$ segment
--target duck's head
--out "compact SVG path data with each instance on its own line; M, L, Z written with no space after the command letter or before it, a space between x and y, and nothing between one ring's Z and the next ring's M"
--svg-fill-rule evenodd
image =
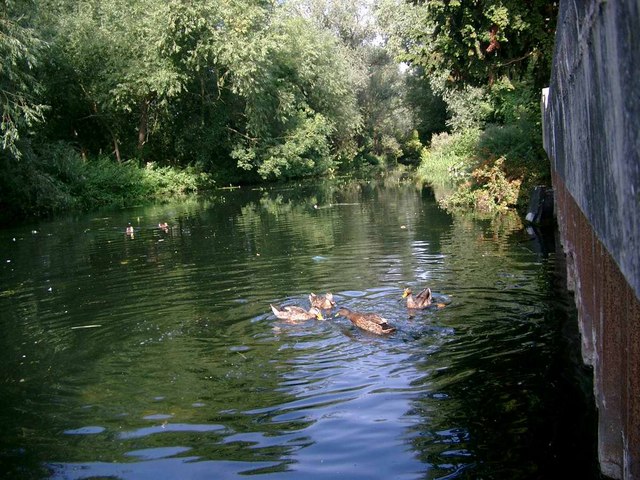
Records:
M412 290L409 288L405 288L402 295L402 298L405 298L412 294Z
M308 312L314 315L315 315L318 320L324 320L324 318L321 311L317 308L316 307L312 307Z
M338 310L334 316L335 317L344 317L350 313L352 313L348 309L343 307Z

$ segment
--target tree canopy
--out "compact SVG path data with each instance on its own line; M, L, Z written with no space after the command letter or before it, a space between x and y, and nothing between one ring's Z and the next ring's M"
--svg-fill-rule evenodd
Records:
M21 192L20 182L52 186L66 199L74 189L65 183L72 177L67 160L73 157L97 165L135 163L140 169L150 165L193 168L219 182L253 182L327 175L358 169L382 169L399 162L416 163L434 133L481 126L489 122L510 122L531 114L536 95L532 93L545 81L550 62L556 3L537 0L522 3L512 0L462 2L454 0L409 1L267 0L0 0L0 90L3 169L14 181L5 191Z

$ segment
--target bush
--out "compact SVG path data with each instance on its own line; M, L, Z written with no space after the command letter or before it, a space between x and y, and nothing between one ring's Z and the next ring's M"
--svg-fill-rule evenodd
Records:
M446 123L453 131L463 131L471 129L479 129L492 119L494 111L494 106L489 95L485 89L481 87L474 87L466 85L463 89L457 90L448 90L443 96L449 114L449 118Z
M481 131L474 128L450 134L446 133L437 134L432 137L430 148L423 149L421 156L421 162L417 172L419 180L423 183L432 185L455 184L468 177Z
M512 206L526 207L528 200L528 193L535 184L549 184L549 164L542 148L539 126L523 120L510 125L488 125L483 132L477 129L469 129L447 134L434 135L430 148L423 150L417 176L424 183L441 186L451 185L453 193L440 198L440 204L448 210L472 210L486 212L502 210Z
M402 164L418 165L421 159L422 152L424 148L420 140L419 136L418 131L414 129L411 134L402 147L403 154L400 160Z
M520 179L509 180L503 170L504 158L500 158L474 170L471 175L474 181L468 181L461 184L456 192L440 202L442 206L450 210L469 209L482 213L490 213L504 211L515 205L519 196L521 183Z

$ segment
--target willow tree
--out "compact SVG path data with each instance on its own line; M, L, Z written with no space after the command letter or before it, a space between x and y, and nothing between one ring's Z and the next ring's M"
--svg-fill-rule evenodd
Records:
M38 97L41 90L40 84L34 75L44 44L32 29L21 24L21 18L16 10L14 2L3 0L0 4L0 105L1 115L0 132L2 136L2 148L18 158L22 155L17 143L23 135L27 134L34 125L42 121L45 108Z
M42 28L50 32L52 45L51 72L59 75L57 85L55 78L48 80L49 84L81 97L82 102L76 104L78 112L56 112L60 115L76 115L71 125L79 141L92 136L98 128L108 132L114 154L120 161L122 144L130 155L135 155L135 149L141 149L149 140L151 124L161 121L163 110L171 99L181 93L186 78L164 54L161 43L166 21L170 12L170 2L159 2L155 0L138 0L134 2L118 0L91 1L44 0L50 7L50 11L42 14L41 23L49 23Z
M261 177L293 177L324 174L337 167L338 160L344 153L349 140L360 127L361 121L356 96L360 80L350 61L351 55L332 35L300 17L291 17L283 12L274 18L258 43L262 48L254 53L255 72L246 72L242 75L235 74L235 89L245 102L246 123L238 130L236 138L238 143L233 154L242 168L257 171Z

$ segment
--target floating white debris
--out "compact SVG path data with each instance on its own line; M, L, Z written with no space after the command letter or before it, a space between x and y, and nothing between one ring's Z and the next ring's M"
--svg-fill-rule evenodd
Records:
M103 326L99 324L88 324L90 325L74 326L70 328L73 329L81 329L98 328Z

